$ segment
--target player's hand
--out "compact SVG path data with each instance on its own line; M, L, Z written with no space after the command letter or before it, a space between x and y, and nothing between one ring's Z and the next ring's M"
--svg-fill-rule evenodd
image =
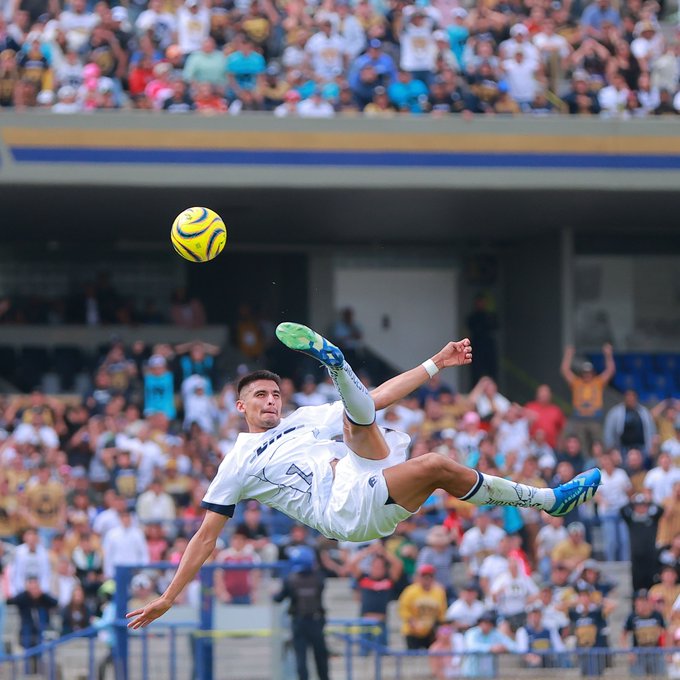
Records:
M435 363L440 369L448 367L465 365L472 363L472 347L469 339L466 338L456 342L449 342L434 358Z
M128 628L135 630L146 626L166 613L173 603L163 597L160 597L143 607L131 612L126 615L126 619L132 619L128 624Z

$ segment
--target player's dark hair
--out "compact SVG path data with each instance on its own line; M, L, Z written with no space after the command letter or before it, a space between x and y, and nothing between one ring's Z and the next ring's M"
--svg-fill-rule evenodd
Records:
M279 375L273 372L266 370L257 370L242 377L237 384L237 392L240 398L243 389L253 382L260 380L269 380L275 382L280 389L281 383L281 379Z

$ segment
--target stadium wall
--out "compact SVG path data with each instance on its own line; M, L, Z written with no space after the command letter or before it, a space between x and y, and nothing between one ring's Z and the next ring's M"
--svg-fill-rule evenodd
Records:
M372 120L351 118L327 120L278 119L257 115L211 118L154 115L138 112L57 117L48 112L3 113L0 153L0 183L83 182L108 185L260 187L269 186L320 187L462 187L543 188L676 189L680 182L680 141L675 120L623 121L563 118L504 118L465 120L460 118Z

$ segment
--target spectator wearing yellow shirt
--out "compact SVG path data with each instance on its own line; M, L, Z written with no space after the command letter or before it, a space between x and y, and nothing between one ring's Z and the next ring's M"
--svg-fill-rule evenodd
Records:
M551 554L551 558L554 564L558 562L564 564L572 571L591 556L592 548L590 544L585 541L585 526L580 522L572 522L567 527L568 537L556 545Z
M434 580L436 570L433 565L423 564L418 568L415 582L405 588L398 600L398 610L402 623L402 633L405 637L408 649L427 649L434 641L437 624L444 620L447 608L447 601L445 589Z
M58 481L51 479L51 471L49 466L43 463L38 467L37 479L29 483L26 490L26 499L31 525L36 528L44 544L49 547L53 536L64 528L66 516L66 503L64 487Z
M595 373L593 365L589 362L584 362L581 366L581 376L576 375L571 368L576 350L571 345L566 347L560 369L561 374L569 386L572 394L572 408L571 427L580 440L584 450L589 453L593 442L602 440L603 434L602 424L603 416L603 394L605 388L616 372L611 344L605 344L602 349L605 361L605 369L599 374Z

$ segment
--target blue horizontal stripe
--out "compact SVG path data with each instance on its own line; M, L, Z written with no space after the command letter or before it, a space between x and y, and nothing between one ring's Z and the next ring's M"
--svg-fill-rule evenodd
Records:
M618 155L535 153L486 153L358 151L223 150L70 148L66 147L26 147L16 146L11 149L15 161L31 163L142 164L276 165L311 166L408 167L453 168L514 168L632 169L680 170L680 155L630 154Z

